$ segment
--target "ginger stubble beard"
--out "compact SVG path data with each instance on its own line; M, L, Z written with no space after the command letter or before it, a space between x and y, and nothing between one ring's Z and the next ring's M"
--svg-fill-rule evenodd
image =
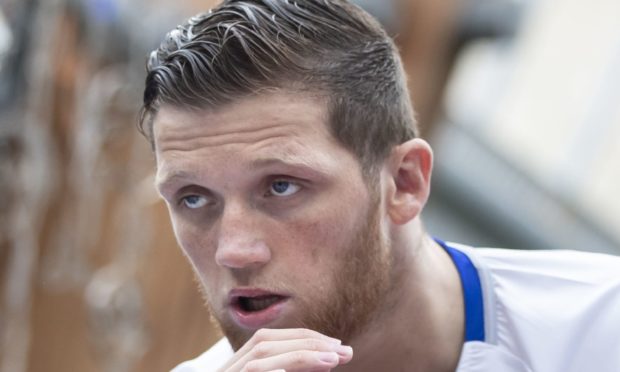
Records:
M393 261L389 249L389 244L381 229L379 201L373 198L365 221L356 233L352 234L351 243L344 247L339 266L334 271L333 284L328 294L315 293L311 301L301 297L295 297L296 307L302 310L287 328L304 328L311 329L328 336L342 340L343 344L348 344L370 326L374 319L378 317L382 310L387 310L389 293L393 290L395 279L392 274ZM238 327L225 315L218 317L210 305L209 298L203 284L199 286L212 317L218 324L235 351L242 347L251 337L253 333Z

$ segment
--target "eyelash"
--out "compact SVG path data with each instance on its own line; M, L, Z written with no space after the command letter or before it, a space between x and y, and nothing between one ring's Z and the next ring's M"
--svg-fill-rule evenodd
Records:
M205 200L205 204L202 205L198 207L194 208L189 207L186 203L186 202L188 199L189 198L196 197L206 199L207 198L205 196L197 194L189 194L191 195L186 195L180 198L178 202L178 203L180 206L191 210L192 209L197 209L201 208L209 202L206 200Z
M267 190L264 195L267 197L284 197L291 196L299 192L303 187L299 181L290 178L282 177L277 177L269 181L267 186ZM278 182L285 182L290 184L290 185L299 188L292 193L293 194L283 196L274 194L272 189L273 185ZM203 207L210 202L206 200L204 205L194 208L189 207L186 203L188 198L195 197L207 199L206 196L199 194L188 194L179 198L177 203L181 207L191 210L199 209Z
M278 177L280 178L275 178L270 181L269 181L267 189L268 189L265 194L266 196L271 197L284 197L291 196L299 192L303 187L299 181L288 178L282 178ZM289 195L278 195L273 193L273 185L279 182L284 182L289 184L293 187L294 187L298 188Z

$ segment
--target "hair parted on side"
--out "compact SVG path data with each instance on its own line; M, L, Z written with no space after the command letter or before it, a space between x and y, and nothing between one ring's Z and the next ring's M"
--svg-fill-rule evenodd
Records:
M329 126L334 137L358 157L365 172L369 172L382 162L394 146L417 136L417 130L403 69L396 47L376 20L356 6L344 0L227 0L208 12L197 15L167 34L159 48L152 52L148 61L143 104L138 128L153 143L152 126L159 107L163 104L190 109L212 109L258 93L263 89L291 87L326 94Z

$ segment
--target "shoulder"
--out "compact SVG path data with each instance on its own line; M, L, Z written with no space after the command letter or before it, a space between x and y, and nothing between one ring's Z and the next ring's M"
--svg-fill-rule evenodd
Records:
M487 248L472 248L455 244L454 246L468 255L478 270L482 286L484 306L486 342L514 355L535 371L579 371L583 370L618 371L620 367L620 337L617 332L620 322L617 314L620 308L620 258L612 255L562 250L552 251L530 251Z
M574 321L580 318L587 319L597 313L616 312L620 307L620 257L605 254L564 250L550 251L530 251L487 248L465 248L464 252L470 257L480 273L483 290L489 299L497 301L495 309L499 311L498 306L507 311L518 313L531 319L548 316L556 321L563 318Z
M473 248L456 244L455 247L461 250L469 256L478 269L489 273L497 278L516 279L520 281L530 278L545 279L556 282L563 286L580 283L584 285L590 284L594 285L620 281L618 273L620 266L620 257L606 254L565 250L520 250L489 248Z
M222 338L208 350L196 358L182 363L170 371L173 372L192 372L213 371L222 366L233 356L234 352L231 346L226 338Z

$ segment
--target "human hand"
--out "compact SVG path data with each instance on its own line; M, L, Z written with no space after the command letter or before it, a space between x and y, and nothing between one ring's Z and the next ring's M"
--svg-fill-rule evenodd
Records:
M339 365L348 363L352 358L353 352L350 346L342 346L341 341L308 329L259 329L253 336L242 348L238 350L230 361L222 368L219 372L273 372L277 371L296 372L327 372Z

